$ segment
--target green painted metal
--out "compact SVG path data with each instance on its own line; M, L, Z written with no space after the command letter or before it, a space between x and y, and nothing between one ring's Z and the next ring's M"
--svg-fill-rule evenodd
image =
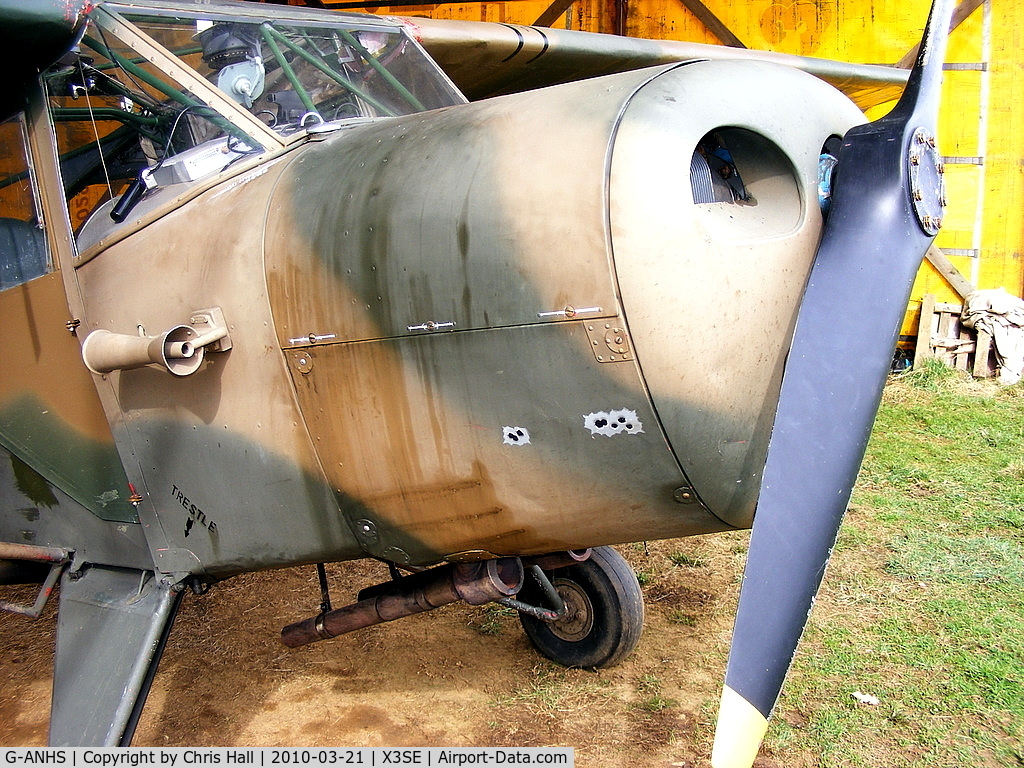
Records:
M136 511L129 500L131 492L120 458L113 443L102 444L82 436L61 421L53 408L27 392L23 397L7 402L0 410L0 444L24 462L40 477L60 488L84 507L103 520L138 523ZM22 489L38 505L46 507L53 506L56 500L47 486L27 482Z

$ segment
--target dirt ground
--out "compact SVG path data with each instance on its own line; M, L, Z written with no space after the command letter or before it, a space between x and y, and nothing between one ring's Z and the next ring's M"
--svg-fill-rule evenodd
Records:
M215 586L205 597L186 596L136 735L135 746L574 746L578 766L696 767L707 764L746 541L744 533L619 547L642 577L647 609L645 632L637 649L621 666L597 672L563 669L535 654L511 610L456 605L294 650L280 644L280 628L318 612L319 591L313 567L246 575ZM55 620L55 600L38 621L0 614L0 746L30 746L46 744ZM337 564L328 568L335 607L353 598L359 588L388 579L385 567L374 562ZM35 590L6 587L0 596L32 602ZM778 755L759 759L758 768L776 768Z

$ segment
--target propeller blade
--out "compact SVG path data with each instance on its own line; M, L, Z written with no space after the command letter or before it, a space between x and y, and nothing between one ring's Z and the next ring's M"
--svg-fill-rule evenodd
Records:
M753 763L829 559L867 445L916 272L941 222L943 199L942 170L934 140L944 54L953 0L935 0L917 61L901 100L885 118L850 130L844 138L835 172L832 204L802 302L784 376L751 537L711 761L715 768L749 768Z

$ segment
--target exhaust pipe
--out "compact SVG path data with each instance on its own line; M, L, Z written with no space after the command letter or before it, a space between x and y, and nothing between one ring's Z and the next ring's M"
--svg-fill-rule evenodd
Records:
M359 592L359 602L286 626L281 633L282 642L288 647L297 647L384 622L432 610L460 600L473 605L481 605L517 594L524 582L524 566L518 558L502 558L478 562L450 564L415 573Z

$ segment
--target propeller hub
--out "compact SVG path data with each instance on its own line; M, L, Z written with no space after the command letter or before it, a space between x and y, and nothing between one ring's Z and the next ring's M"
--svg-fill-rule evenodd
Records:
M944 176L944 165L939 154L935 137L924 128L917 128L914 133L908 151L908 165L911 200L916 217L923 231L930 236L936 235L941 227L946 200Z

